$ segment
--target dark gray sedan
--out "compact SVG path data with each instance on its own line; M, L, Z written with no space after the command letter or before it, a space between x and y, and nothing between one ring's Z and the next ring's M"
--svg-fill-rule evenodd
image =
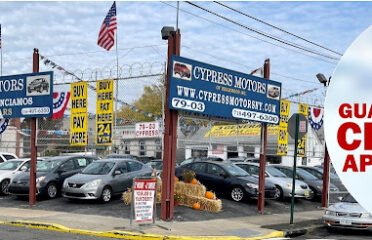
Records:
M152 172L152 168L135 160L125 159L104 159L92 163L80 173L69 178L64 181L62 192L63 197L71 199L99 199L103 202L109 202L114 194L120 194L126 191L132 184L133 178L143 176L151 176Z

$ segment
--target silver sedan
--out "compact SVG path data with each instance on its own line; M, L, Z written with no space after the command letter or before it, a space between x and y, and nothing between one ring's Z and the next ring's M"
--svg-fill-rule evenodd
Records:
M323 221L326 226L334 228L359 229L363 229L372 230L372 215L368 212L349 194L338 203L332 205L327 208L323 217Z
M120 194L126 191L132 184L133 178L140 176L149 176L153 173L151 168L135 160L127 159L105 159L96 161L87 166L81 173L68 178L64 182L62 192L63 197L78 199L99 199L103 202L109 202L114 194Z

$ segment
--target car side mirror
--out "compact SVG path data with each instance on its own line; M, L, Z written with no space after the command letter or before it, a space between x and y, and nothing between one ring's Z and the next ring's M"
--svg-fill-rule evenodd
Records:
M116 176L116 175L120 175L123 173L119 170L115 170L113 175Z
M342 201L343 197L340 196L336 198L339 199L337 200Z
M23 166L19 169L23 172L25 172L29 169L25 166Z
M227 178L228 177L226 173L220 173L219 175L224 178Z

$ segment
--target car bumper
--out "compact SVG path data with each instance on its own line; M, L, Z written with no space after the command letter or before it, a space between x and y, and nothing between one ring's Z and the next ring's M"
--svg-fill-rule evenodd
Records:
M101 196L102 191L102 187L96 188L84 189L86 188L80 188L64 187L62 190L62 196L66 198L77 199L99 199Z
M24 196L29 195L29 193L30 189L28 185L24 186L25 185L17 185L11 184L10 186L9 184L8 190L9 194L14 195ZM36 195L41 195L46 194L46 187L36 187Z
M247 192L249 198L257 199L258 197L258 189L254 189L247 187L245 187L245 191ZM273 189L265 189L265 199L274 199L275 197L275 188L271 188Z
M296 188L295 191L295 198L306 198L310 196L312 191L309 188L305 189L300 188ZM283 192L284 197L291 197L292 195L292 189L290 188L285 188L284 187Z
M326 226L334 228L353 229L359 229L372 230L372 219L358 218L347 218L335 216L325 215L323 217L323 222Z

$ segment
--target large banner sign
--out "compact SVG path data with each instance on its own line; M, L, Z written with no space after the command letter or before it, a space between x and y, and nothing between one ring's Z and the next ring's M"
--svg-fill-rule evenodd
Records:
M113 93L114 83L113 78L109 80L102 80L97 82L97 92L96 115L96 136L95 141L96 145L112 145L113 141L113 122L114 118L113 107Z
M258 77L199 62L181 57L172 55L170 73L169 108L179 110L189 111L214 116L263 122L274 124L279 124L279 112L281 92L281 83Z
M70 145L77 146L86 146L87 144L88 138L87 134L88 124L87 101L87 82L80 82L76 83L71 83L71 107L70 130Z
M0 77L0 116L7 119L14 118L30 118L47 117L52 116L53 112L53 72L40 72L38 73L33 73Z
M305 157L306 155L306 142L307 136L306 134L300 139L298 139L298 143L297 154L299 157ZM307 119L308 117L308 105L306 104L299 104L299 113L304 115Z
M290 102L285 100L281 100L280 109L280 120L278 128L278 138L277 151L277 155L286 156L288 152L288 130L287 132L290 109Z

